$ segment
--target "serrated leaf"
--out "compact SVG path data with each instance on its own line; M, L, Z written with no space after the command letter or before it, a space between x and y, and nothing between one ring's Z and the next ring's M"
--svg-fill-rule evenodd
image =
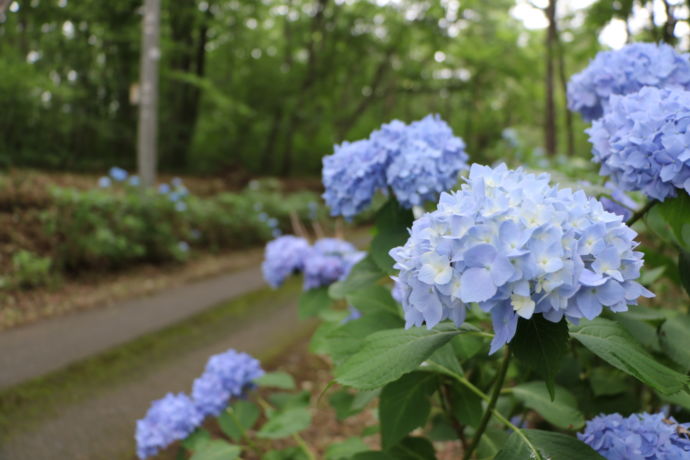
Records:
M415 372L404 375L399 379L386 385L381 392L379 403L379 419L381 427L381 433L382 445L384 449L389 449L405 437L410 431L425 424L431 409L429 397L436 389L437 380L435 375L423 372Z
M257 433L257 437L267 439L278 439L287 437L299 432L309 427L311 423L311 412L306 408L291 408L273 415L261 428Z
M199 449L195 451L190 460L233 460L239 458L242 449L238 446L235 446L221 440L210 440L202 445Z
M242 433L252 428L260 416L260 409L252 402L244 400L233 401L230 407L218 417L219 426L223 432L235 442L239 442L242 438Z
M311 289L304 292L300 295L298 307L298 314L300 319L305 319L317 316L323 311L329 308L332 302L328 292L328 288L324 287Z
M452 377L461 377L464 375L455 353L454 349L451 343L448 343L436 350L425 363L427 368L439 372L443 373Z
M254 380L254 383L261 387L266 387L277 388L287 390L291 390L296 388L296 386L293 377L289 374L285 372L278 371L274 372L267 373L258 378Z
M540 451L544 457L562 460L606 460L590 447L573 436L569 436L561 433L530 429L524 430L523 431L527 437ZM515 434L510 436L516 436Z
M326 449L325 456L325 460L349 460L356 454L367 451L369 447L364 442L361 438L357 437L349 438L342 442L331 445Z
M577 430L584 426L584 416L577 408L577 403L575 397L563 387L555 386L555 397L552 401L543 382L531 382L518 385L511 389L513 395L527 407L537 412L545 418L550 423L560 428L571 430Z
M673 394L683 390L688 381L688 377L660 363L645 351L620 325L615 322L601 318L590 321L584 321L578 326L571 325L570 335L595 354L610 364L658 390L664 394Z
M686 315L679 315L665 321L661 326L659 330L659 339L664 353L676 363L681 366L686 373L690 368L690 316Z
M370 285L357 290L346 295L347 302L364 314L368 314L380 312L386 312L399 317L399 308L397 303L393 298L389 289L380 285Z
M335 370L336 381L342 384L361 389L372 389L380 387L415 369L437 349L444 345L461 331L441 331L418 328L411 329L397 329L380 331L368 336L361 350L349 358Z
M639 320L626 315L626 313L615 313L610 316L622 326L636 341L649 350L656 352L660 352L661 348L657 332L657 328L651 324L643 320Z
M199 449L200 447L211 439L210 433L206 430L202 428L197 428L195 431L182 441L182 446L190 451L194 451Z
M373 285L384 276L386 275L378 266L371 256L367 255L365 258L353 266L348 276L345 280L334 283L329 287L328 291L331 298L336 299L344 299L350 293L368 286Z
M515 337L511 343L511 348L517 359L544 379L551 398L554 398L555 389L554 378L567 351L568 328L564 320L554 323L544 319L542 315L536 315L529 320L520 319Z
M386 312L378 312L364 315L362 317L339 326L327 334L322 345L322 349L332 357L334 361L339 362L349 357L360 349L367 336L378 331L390 329L401 329L404 325L404 321L399 317Z

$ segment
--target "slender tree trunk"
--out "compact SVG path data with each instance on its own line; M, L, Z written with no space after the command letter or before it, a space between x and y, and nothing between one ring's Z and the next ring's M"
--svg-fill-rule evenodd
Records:
M565 54L563 44L560 38L560 32L556 25L555 30L555 35L557 47L557 55L559 78L560 81L564 104L563 106L566 132L567 146L567 152L568 156L574 156L575 152L574 138L573 117L572 112L568 109L567 98L567 83L568 83L564 57Z
M138 161L138 169L142 185L146 187L154 184L156 175L158 104L158 64L160 57L159 35L160 29L160 0L144 0L144 10L141 54L140 87L140 93L137 149Z
M674 31L677 20L675 17L673 7L667 0L663 0L663 2L667 18L662 30L663 41L669 44L674 45L676 44L677 40L675 36Z
M546 79L545 83L546 97L544 128L545 140L545 148L548 155L555 155L557 148L556 117L554 90L554 51L556 39L556 6L557 0L550 0L545 12L549 22L546 37Z

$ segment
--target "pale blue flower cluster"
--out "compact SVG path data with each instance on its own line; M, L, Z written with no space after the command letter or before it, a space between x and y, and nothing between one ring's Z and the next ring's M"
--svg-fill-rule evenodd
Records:
M264 372L261 368L259 361L245 353L239 353L232 349L223 353L215 355L210 358L202 375L196 379L193 386L192 397L200 414L218 416L228 404L231 398L238 398L243 396L247 389L252 387L254 380L262 376Z
M265 374L259 362L249 355L231 349L223 353L211 356L202 375L194 381L192 398L183 393L175 395L170 393L163 398L153 402L145 417L137 421L135 437L137 445L137 455L141 460L154 455L172 443L186 438L201 424L207 415L218 416L230 403L233 398L241 398L245 396L246 391L254 386L253 381Z
M430 328L445 319L452 319L459 327L464 321L468 304L475 303L492 316L495 335L491 345L492 353L511 340L516 332L518 318L530 319L534 314L542 314L548 321L557 322L564 317L576 323L580 318L591 319L599 315L604 307L616 312L624 311L640 297L653 295L637 282L643 261L641 252L634 251L636 233L621 222L621 217L604 211L600 202L584 193L550 186L548 174L536 175L510 170L504 165L493 168L473 164L467 181L458 192L442 194L437 209L415 220L405 245L391 250L402 291L402 301L407 327L425 325Z
M584 433L578 434L578 438L587 444L608 460L690 460L690 440L686 432L690 427L689 423L681 424L671 417L667 417L662 413L653 414L645 413L633 414L626 418L615 413L607 415L601 415L587 422Z
M312 247L305 239L290 235L286 235L269 242L266 247L262 269L265 280L273 287L278 287L292 274L302 272L304 276L304 290L307 290L329 285L347 277L352 267L364 257L365 253L359 251L349 242L336 238L324 238L317 240Z
M264 259L262 266L262 270L264 278L270 286L277 288L291 275L302 271L304 267L304 262L310 250L310 246L306 239L290 235L283 235L271 241L266 245Z
M690 63L686 54L679 54L668 44L634 43L614 51L602 51L594 58L586 69L572 77L568 84L567 92L569 109L580 113L586 121L591 121L599 118L606 112L611 95L621 95L633 93L647 86L662 88L690 88Z
M198 410L192 399L183 393L175 394L169 393L163 398L153 402L145 417L137 421L135 438L137 445L137 455L141 460L157 454L162 449L174 442L185 438L194 431L203 420L203 416Z
M457 181L458 173L466 168L467 156L464 142L453 135L452 130L438 115L431 115L408 125L396 119L373 132L368 139L335 146L335 154L323 158L323 182L326 190L323 196L333 215L341 215L349 219L367 207L377 191L385 192L390 188L400 204L409 208L437 198L440 192L450 189Z
M612 181L608 181L604 186L611 191L610 197L604 196L599 199L606 211L620 215L625 222L630 219L635 211L639 209L640 205L621 189Z
M690 91L645 87L637 93L611 97L609 108L603 117L595 122L587 131L593 146L594 161L601 163L600 175L609 175L621 189L629 191L641 191L650 197L659 200L675 196L678 188L690 191L690 96Z

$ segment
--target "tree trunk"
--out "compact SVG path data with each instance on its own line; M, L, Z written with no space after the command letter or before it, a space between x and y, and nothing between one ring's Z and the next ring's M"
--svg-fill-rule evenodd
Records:
M575 152L574 140L573 117L572 112L568 109L567 102L567 74L565 66L564 57L565 54L562 42L560 38L560 32L556 25L555 30L555 36L557 47L557 55L559 78L563 95L564 105L563 107L564 111L567 145L567 152L568 156L574 156Z
M142 185L146 187L154 184L156 175L158 104L158 63L160 56L159 34L160 30L160 0L145 0L144 5L141 58L140 92L137 151L138 157L138 170Z
M663 2L667 18L662 30L662 37L663 41L671 45L674 45L678 42L674 34L674 31L677 20L675 17L672 5L667 0L663 0Z
M557 0L550 0L546 9L546 13L549 23L546 36L546 80L545 82L546 98L544 127L545 141L545 148L548 155L552 156L556 154L557 146L556 121L556 116L554 92L554 50L556 38L556 6Z

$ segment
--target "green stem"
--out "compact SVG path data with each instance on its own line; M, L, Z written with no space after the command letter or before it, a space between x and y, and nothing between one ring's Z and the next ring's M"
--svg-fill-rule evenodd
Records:
M304 440L299 434L295 433L294 435L293 433L293 438L304 452L307 456L309 460L316 460L316 458L313 453Z
M531 442L522 431L522 430L513 424L498 411L494 408L491 412L499 421L518 435L521 439L529 448L533 452L535 460L541 460L542 458L538 450ZM470 382L465 377L455 376L456 380L486 402L489 402L491 398Z
M627 222L626 220L626 225L630 227L631 226L645 215L652 207L656 205L660 201L654 200L649 200L645 205L645 206L633 214L633 215Z
M511 353L510 348L506 346L503 359L489 402L473 438L463 457L464 460L469 460L472 454L477 447L482 436L487 427L490 420L505 380L510 361Z
M246 431L237 417L234 411L231 407L228 407L227 412L228 413L239 430L242 437L247 443L248 446L257 453L260 455L261 451L258 447L248 435Z

